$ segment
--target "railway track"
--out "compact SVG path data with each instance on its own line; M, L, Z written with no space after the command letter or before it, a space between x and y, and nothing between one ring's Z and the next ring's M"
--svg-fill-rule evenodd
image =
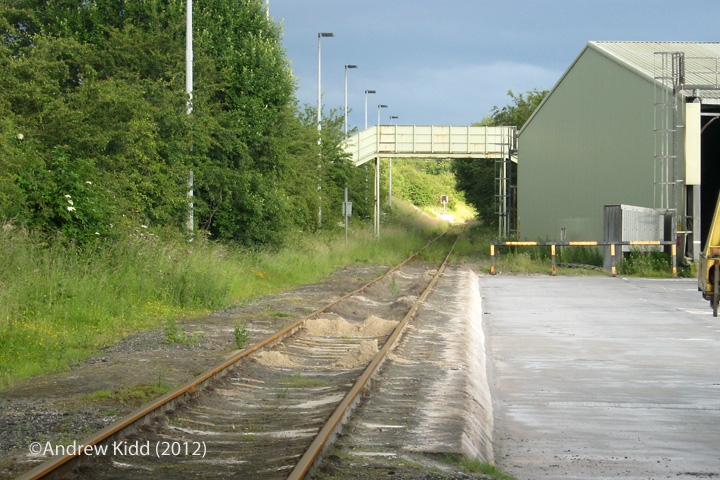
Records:
M72 452L55 456L19 478L25 479L54 478L182 478L191 476L201 478L303 478L333 436L402 334L405 327L442 273L455 243L442 234L430 243L447 243L448 254L437 270L413 263L419 252L377 279L248 348L188 383L81 442L76 442Z

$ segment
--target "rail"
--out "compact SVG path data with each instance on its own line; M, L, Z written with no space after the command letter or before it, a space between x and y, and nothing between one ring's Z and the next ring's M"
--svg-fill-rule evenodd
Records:
M196 395L201 391L214 379L222 377L237 362L264 347L282 340L296 332L307 320L317 317L342 301L365 290L377 282L401 268L419 255L422 251L445 235L449 230L429 240L422 248L388 271L357 289L328 304L302 319L269 336L260 342L241 351L222 363L210 369L173 391L144 406L82 441L78 444L89 447L107 442L133 425L137 425L142 421L147 421L173 407L175 403ZM18 480L34 480L42 478L60 478L64 475L71 475L75 462L83 460L83 449L78 449L75 453L56 456L37 466L19 477ZM395 342L400 332L392 334L389 341ZM410 313L414 313L415 306ZM447 261L446 257L443 267ZM431 285L435 282L434 278Z
M556 256L556 248L560 246L562 247L583 246L610 246L611 268L611 273L613 277L617 275L615 260L617 246L656 246L667 245L671 246L671 264L673 277L677 277L677 248L675 242L669 241L635 241L613 242L583 241L555 242L519 241L508 241L504 242L492 242L490 245L490 251L491 261L490 274L495 276L495 246L551 246L551 275L557 275Z
M441 265L426 288L394 330L383 346L375 356L337 407L289 476L287 480L299 480L303 479L317 458L350 413L352 408L356 401L358 396L363 390L375 372L382 364L390 351L394 348L404 329L415 314L420 305L431 291L443 272L458 240L458 236L449 251Z

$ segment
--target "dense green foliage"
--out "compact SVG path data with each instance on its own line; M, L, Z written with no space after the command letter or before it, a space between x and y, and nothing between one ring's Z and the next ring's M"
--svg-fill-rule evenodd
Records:
M38 231L85 243L97 236L117 237L120 228L149 225L182 229L188 213L187 186L189 170L195 172L195 224L217 238L248 244L278 244L288 229L315 230L320 200L330 219L341 199L342 186L358 181L339 149L340 124L336 114L328 116L323 129L322 156L318 155L317 129L307 112L299 112L295 98L295 81L282 48L280 27L266 17L261 0L207 0L194 7L194 87L191 116L186 114L185 71L185 2L181 0L148 0L143 2L63 0L0 0L0 143L0 222L10 222ZM317 193L318 175L324 188L321 201Z
M440 205L440 195L449 195L448 208L453 208L458 200L462 200L462 194L459 194L455 188L455 180L451 168L451 162L446 160L418 160L413 159L404 161L395 161L393 165L393 195L403 199L419 207L434 205Z
M497 225L497 204L495 196L497 192L496 179L497 175L495 161L479 161L463 159L458 159L453 162L453 170L456 176L458 189L464 192L466 200L477 210L479 216L486 225L493 226ZM507 92L513 102L501 108L495 106L489 115L474 125L481 126L515 126L520 129L547 95L548 91L531 90L532 91L515 95L512 91ZM510 179L511 185L516 185L517 168L510 168Z
M671 260L670 255L664 252L635 250L629 253L623 260L621 269L622 274L649 277L668 277L671 271Z

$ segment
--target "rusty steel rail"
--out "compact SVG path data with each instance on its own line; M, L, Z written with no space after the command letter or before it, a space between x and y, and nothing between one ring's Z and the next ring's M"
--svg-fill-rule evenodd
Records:
M406 326L415 314L420 305L431 291L444 270L460 236L458 236L449 251L441 265L426 288L405 316L395 328L382 347L369 364L349 391L338 405L289 476L287 480L300 480L304 478L322 451L328 444L343 422L351 412L353 406L358 396L369 382L373 375L386 359L387 355L395 346Z
M77 444L89 447L103 443L127 428L143 419L149 419L162 414L172 403L188 396L197 394L207 382L215 378L222 377L233 364L266 346L282 340L296 332L305 322L322 314L342 301L365 290L377 282L401 268L418 256L425 249L448 233L449 229L436 237L432 238L420 249L402 262L378 277L307 316L254 345L242 350L222 363L210 369L179 387L175 390L166 394L147 405L135 411ZM18 480L36 480L65 474L70 472L75 461L81 460L83 449L77 449L77 453L56 456L35 467L18 478Z
M495 276L495 246L550 246L552 262L551 267L551 275L556 275L556 247L575 246L610 246L611 268L612 277L617 275L615 262L616 246L654 246L671 245L672 271L673 277L677 277L677 250L676 243L672 241L635 241L613 242L585 241L553 242L513 241L508 241L504 242L492 242L490 245L490 253L491 261L490 274Z

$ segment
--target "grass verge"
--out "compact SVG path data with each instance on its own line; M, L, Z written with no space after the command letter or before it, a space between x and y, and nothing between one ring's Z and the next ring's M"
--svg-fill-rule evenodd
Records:
M255 250L219 244L198 236L192 243L170 235L152 234L147 230L133 231L117 242L107 242L99 238L96 244L82 249L68 242L51 242L10 225L0 226L0 388L18 379L61 370L134 332L164 327L168 342L194 342L194 336L182 337L175 323L181 319L195 318L216 310L232 307L253 298L316 281L342 266L358 263L394 264L420 248L428 239L443 230L444 224L430 221L406 208L397 208L388 224L383 224L379 240L364 224L354 228L346 246L343 231L327 232L320 235L296 234L280 251Z
M139 406L172 390L171 386L163 384L157 384L155 385L139 385L134 387L130 387L110 390L100 390L86 396L87 400L91 402L101 402L126 406Z
M459 466L464 470L471 473L481 473L487 475L494 480L516 480L516 478L504 473L500 469L489 463L480 461L479 459L470 459L464 458L459 461Z

